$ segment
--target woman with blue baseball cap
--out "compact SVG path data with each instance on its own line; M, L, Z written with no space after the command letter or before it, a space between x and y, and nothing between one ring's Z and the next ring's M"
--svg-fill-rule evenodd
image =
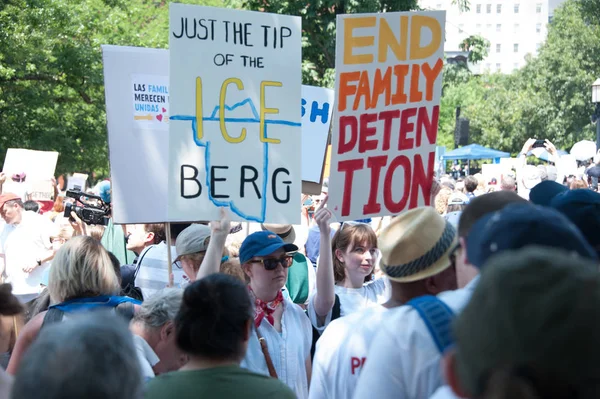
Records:
M297 245L285 243L276 233L268 231L259 231L248 236L241 245L239 255L240 262L249 282L248 289L255 306L254 321L250 334L246 355L240 366L279 379L290 387L299 398L307 398L311 368L310 353L312 341L312 327L303 310L281 292L287 280L288 268L293 264L293 255L298 249ZM198 273L197 280L219 271L223 248L231 226L224 208L220 222L211 222L212 235L204 259Z

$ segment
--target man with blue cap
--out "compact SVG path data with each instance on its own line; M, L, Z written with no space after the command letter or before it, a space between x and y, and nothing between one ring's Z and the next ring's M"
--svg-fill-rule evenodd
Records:
M255 306L254 325L250 333L247 352L241 366L252 371L280 379L292 389L298 398L307 398L309 377L311 369L310 353L312 342L312 327L310 321L301 308L292 302L289 296L284 296L282 290L287 281L288 269L293 264L293 255L299 249L296 245L284 242L276 233L269 231L258 231L248 236L242 243L239 253L240 263L249 281L248 288ZM230 229L230 223L223 209L220 221L210 223L212 233L205 256L197 276L198 280L208 275L218 272L223 248Z
M439 387L441 391L434 394L436 399L453 397L447 387L442 387L443 379L439 362L442 356L431 337L423 332L427 330L417 313L406 306L388 311L388 318L375 338L359 380L355 397L394 398L398 397L429 398ZM536 206L530 203L523 202L507 205L500 210L480 217L470 228L466 241L466 257L468 262L480 269L485 265L488 259L499 253L532 245L557 248L580 257L597 261L596 254L576 227L565 217L553 209ZM454 313L460 313L468 301L479 280L477 276L467 288L438 294L439 299L447 304ZM406 361L422 367L402 368L396 366ZM406 342L410 342L409 350L402 350ZM463 211L468 215L471 204ZM493 194L485 194L480 200Z

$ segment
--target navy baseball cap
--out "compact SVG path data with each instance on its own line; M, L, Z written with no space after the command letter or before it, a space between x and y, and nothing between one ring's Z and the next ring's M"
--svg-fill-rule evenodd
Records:
M471 229L467 238L467 256L470 263L479 268L483 267L489 258L497 253L507 250L515 250L532 245L556 248L575 253L579 256L598 261L596 253L575 225L559 212L554 209L530 204L511 204L497 212L486 215L477 221Z
M531 189L529 196L529 200L533 203L537 205L549 206L551 202L557 195L569 190L567 187L558 183L554 181L547 180L541 182Z
M240 263L244 264L254 257L260 257L269 255L278 250L283 248L285 252L291 252L298 251L298 247L293 244L288 244L283 241L283 239L276 234L270 231L259 231L248 236L241 245L239 253Z
M550 204L551 207L557 210L568 218L582 233L590 245L596 249L600 249L600 194L588 189L577 189L567 191L554 197Z

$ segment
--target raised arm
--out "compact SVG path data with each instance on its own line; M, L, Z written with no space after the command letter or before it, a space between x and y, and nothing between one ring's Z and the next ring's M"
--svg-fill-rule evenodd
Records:
M220 211L221 219L210 223L211 231L211 235L205 256L199 269L197 275L197 280L212 274L219 272L222 257L227 237L230 231L231 225L226 209L221 207Z
M329 197L326 197L321 204L315 214L315 221L319 227L320 233L320 252L317 265L316 280L316 291L314 299L314 309L317 316L325 318L333 306L335 301L333 261L331 242L331 229L330 225L331 213L325 206Z

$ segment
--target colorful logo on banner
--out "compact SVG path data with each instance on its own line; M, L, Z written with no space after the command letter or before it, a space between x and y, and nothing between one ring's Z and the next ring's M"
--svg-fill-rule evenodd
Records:
M132 87L134 115L134 121L142 128L147 128L168 129L169 113L168 114L169 102L169 97L168 78L157 75L133 75L132 80Z

